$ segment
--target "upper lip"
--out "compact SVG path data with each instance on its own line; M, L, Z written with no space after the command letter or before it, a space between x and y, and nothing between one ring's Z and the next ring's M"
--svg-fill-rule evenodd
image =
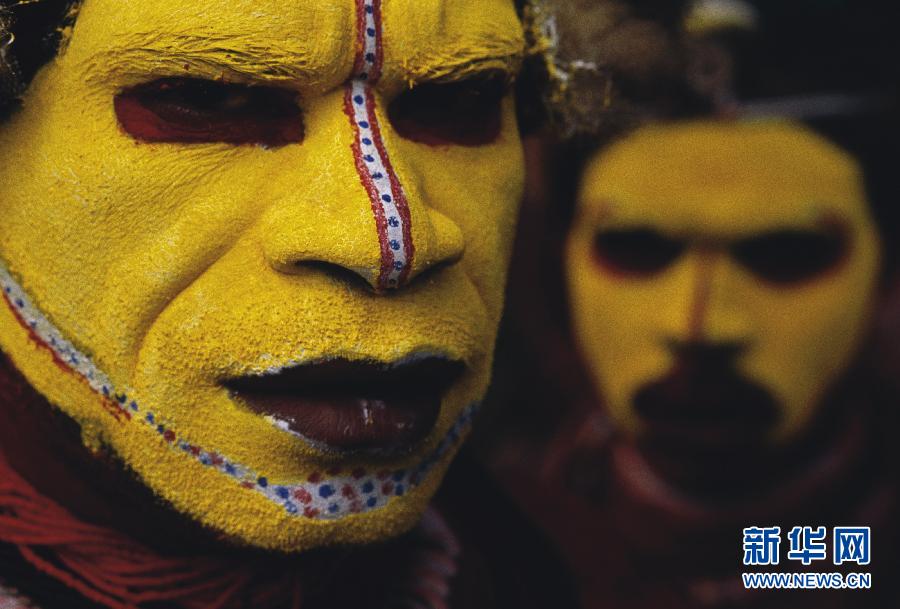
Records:
M388 456L412 450L427 437L436 424L444 395L463 372L463 363L438 357L424 357L414 361L386 364L376 362L339 359L287 368L276 373L259 376L247 376L228 380L224 384L238 400L258 414L271 418L278 426L296 434L323 450L349 453L362 452Z

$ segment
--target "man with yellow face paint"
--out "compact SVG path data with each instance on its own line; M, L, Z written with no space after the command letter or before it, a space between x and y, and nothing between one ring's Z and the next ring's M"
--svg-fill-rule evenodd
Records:
M798 122L775 118L692 121L643 127L606 148L587 162L566 250L573 327L588 372L616 432L607 457L594 454L586 426L570 453L570 467L586 468L585 458L610 465L609 500L603 516L619 522L626 543L656 573L682 565L659 580L686 596L676 607L726 606L737 599L748 606L781 607L778 597L744 598L734 588L740 563L725 559L739 554L741 528L753 526L842 526L849 522L873 527L874 535L890 547L897 531L886 519L899 514L894 476L878 426L892 420L890 395L861 352L871 342L875 313L886 295L884 247L866 192L861 164L845 150ZM814 606L867 607L888 601L824 595ZM878 573L897 563L887 547ZM657 606L645 598L631 606Z
M372 543L402 534L418 524L471 423L487 386L523 169L511 84L525 57L525 38L517 7L511 0L167 1L140 3L86 1L13 3L10 19L24 30L43 18L65 22L58 54L38 71L45 37L3 36L3 69L37 73L0 130L0 347L4 356L0 429L0 577L50 607L178 607L421 606L475 606L450 585L465 549L440 514L432 509L414 532L389 547L351 553L317 548ZM460 480L477 494L477 479Z
M574 566L585 606L638 609L896 607L900 594L897 586L900 459L895 451L898 395L896 368L884 368L884 346L897 338L883 330L890 295L897 292L897 188L891 165L897 161L897 99L872 93L888 85L874 78L857 92L848 73L843 95L810 95L803 75L787 72L794 91L754 89L746 85L746 71L767 63L762 54L786 61L793 56L757 46L748 61L705 72L723 78L703 81L713 111L698 112L697 99L602 144L595 138L563 159L567 177L578 171L572 219L564 246L564 277L572 335L594 397L577 404L577 389L565 385L548 409L568 409L568 417L545 443L543 472L513 482L531 511L545 524ZM833 563L830 531L827 560L806 565L789 559L789 532L795 527L869 526L879 556L868 566ZM874 590L784 592L745 589L740 572L802 572L871 572ZM782 533L778 566L758 567L743 565L742 529L777 526ZM840 25L870 23L872 6L841 12ZM770 15L745 7L726 24L745 26ZM815 40L836 41L824 25L819 39L793 42L822 53ZM854 57L866 50L839 46L835 53ZM797 19L778 27L799 32ZM734 3L700 2L722 10Z

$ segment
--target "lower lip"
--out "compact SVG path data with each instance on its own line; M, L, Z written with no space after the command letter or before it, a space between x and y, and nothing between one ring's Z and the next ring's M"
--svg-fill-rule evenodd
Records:
M423 441L434 427L440 412L441 400L439 395L423 397L393 396L366 397L347 395L340 396L326 395L299 397L276 395L240 395L241 399L254 411L266 417L280 428L300 436L305 440L322 449L340 452L363 452L393 454L410 451Z

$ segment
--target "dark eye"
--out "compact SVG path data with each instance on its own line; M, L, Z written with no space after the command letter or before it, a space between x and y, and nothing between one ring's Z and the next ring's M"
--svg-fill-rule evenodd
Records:
M841 230L829 233L801 230L780 230L740 241L732 249L734 257L738 262L762 279L774 283L784 285L806 281L835 268L842 260L846 251L846 240Z
M637 276L649 276L661 272L676 260L686 248L684 243L649 229L634 229L630 230L608 230L599 232L594 238L594 255L601 265L614 273Z
M276 87L239 85L200 79L167 78L140 85L126 90L116 96L114 103L116 113L123 130L136 139L148 142L256 144L273 147L301 141L304 135L301 111L294 92Z
M508 77L499 74L473 78L458 82L420 84L398 96L388 107L389 120L398 134L407 139L432 146L455 145L475 147L489 144L495 141L500 133L502 125L502 102L509 88Z

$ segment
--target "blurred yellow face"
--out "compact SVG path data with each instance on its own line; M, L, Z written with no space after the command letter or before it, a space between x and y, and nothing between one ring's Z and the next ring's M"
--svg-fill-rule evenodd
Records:
M35 387L80 423L88 446L108 445L162 498L202 523L244 543L285 550L382 538L412 526L435 490L487 386L523 169L509 82L524 50L520 24L510 0L233 0L129 2L86 0L66 49L31 84L22 111L0 129L0 280L5 298L0 315L0 344Z
M755 435L762 442L784 439L806 427L829 384L846 369L867 330L879 265L879 241L866 202L860 170L853 158L799 125L776 122L699 122L644 128L606 149L589 162L581 187L577 218L568 242L567 267L575 331L594 380L613 418L629 433L656 433L671 440L729 443Z

